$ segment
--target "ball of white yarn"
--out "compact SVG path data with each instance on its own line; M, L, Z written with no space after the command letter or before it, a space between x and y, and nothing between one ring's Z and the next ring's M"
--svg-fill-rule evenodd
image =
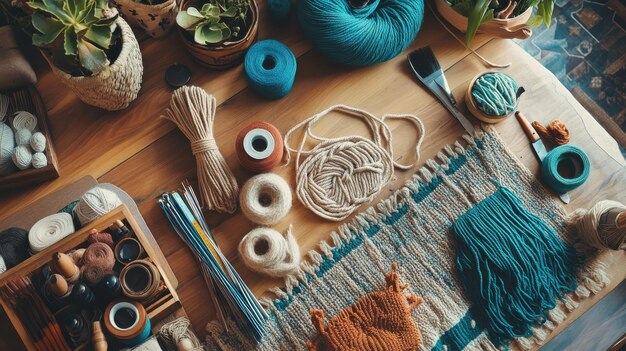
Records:
M117 194L107 189L96 186L85 193L78 202L74 210L80 222L83 226L104 215L121 205L122 203Z
M299 269L301 259L299 247L291 232L293 228L290 226L288 230L284 235L275 230L270 228L260 227L252 230L243 238L239 245L238 249L244 263L252 270L272 276L277 277L283 277L295 272Z
M290 188L286 181L281 177L272 173L268 173L255 176L248 180L240 192L240 206L244 215L253 222L264 225L271 225L276 223L288 213L292 204L292 196Z
M4 273L7 269L4 259L0 254L0 274Z
M21 170L25 170L31 166L32 158L32 153L29 146L23 145L19 145L14 149L12 158L15 165Z
M39 132L33 133L30 139L30 145L34 152L42 152L45 150L46 146L46 138L43 133Z
M48 161L46 156L44 153L40 152L36 152L32 157L32 161L31 161L33 168L37 169L42 168L48 165Z
M43 250L71 234L74 233L75 228L74 227L72 216L64 212L63 212L50 215L41 219L34 224L29 231L28 238L31 252L39 252Z
M13 170L12 156L15 145L14 135L13 132L9 126L3 123L0 123L0 174L5 175L9 173Z
M622 213L619 217L615 218L616 223L603 223L602 216L606 213L613 209L620 211L626 211L626 205L616 201L604 200L597 203L588 210L580 208L572 212L569 216L568 221L575 226L582 242L587 245L599 249L607 249L617 250L626 248L626 226L622 224L617 223L618 218L622 218L626 214Z
M15 133L15 141L17 145L29 145L32 134L32 132L25 128L24 128L17 130Z
M36 128L37 124L37 119L34 115L29 112L25 111L17 111L13 118L13 129L17 131L18 130L25 128L32 132Z

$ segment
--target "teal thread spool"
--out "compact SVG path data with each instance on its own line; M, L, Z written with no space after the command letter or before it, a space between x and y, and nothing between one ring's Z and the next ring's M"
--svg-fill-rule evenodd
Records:
M581 149L572 145L562 145L551 150L541 163L540 170L541 177L546 185L559 194L565 193L575 189L580 186L588 179L590 172L590 162L586 153Z
M291 11L291 0L268 0L267 3L270 15L273 19L278 20L282 20L286 19L289 15Z
M298 18L302 29L315 48L332 61L341 64L351 66L366 66L386 61L395 57L405 50L414 39L420 28L424 14L424 0L373 0L369 1L341 0L298 0L297 7Z
M482 121L488 123L497 123L502 121L516 110L521 95L524 91L524 88L519 86L513 78L501 72L488 72L479 74L470 83L466 95L466 99L468 108L473 115Z
M248 51L245 57L244 64L244 71L253 90L262 96L269 99L278 99L287 95L290 91L293 85L297 68L296 58L292 51L284 44L275 40L264 40L253 45Z

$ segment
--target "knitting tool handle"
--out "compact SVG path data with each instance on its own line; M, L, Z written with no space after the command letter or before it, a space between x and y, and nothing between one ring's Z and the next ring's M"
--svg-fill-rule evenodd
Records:
M516 111L515 115L519 123L526 134L532 143L533 143L539 140L540 138L539 136L529 121L523 113L519 111Z

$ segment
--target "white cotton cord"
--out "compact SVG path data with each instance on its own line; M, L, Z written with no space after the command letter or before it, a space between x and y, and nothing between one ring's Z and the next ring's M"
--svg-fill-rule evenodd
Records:
M255 176L248 180L245 184L240 193L240 206L243 213L248 219L255 223L265 225L271 225L276 223L288 213L292 205L292 196L290 188L287 182L281 177L272 173L268 173Z
M604 200L597 203L588 210L580 208L572 212L568 218L568 222L575 226L582 242L592 247L599 249L603 249L622 250L626 249L626 205L616 201Z
M32 132L36 128L37 124L37 119L34 115L29 112L25 111L19 111L14 114L12 125L13 125L13 129L17 131L21 129L25 128Z
M81 198L74 209L74 212L78 218L82 226L87 224L108 213L112 210L120 206L122 203L117 194L107 189L96 186L85 193Z
M36 222L31 228L28 235L30 250L34 253L40 252L50 246L71 234L75 231L72 217L70 214L61 212L45 217Z
M299 268L301 259L299 246L292 234L292 226L290 225L286 233L282 234L272 228L260 227L252 230L241 241L238 248L244 263L252 270L275 277L283 277L296 272Z

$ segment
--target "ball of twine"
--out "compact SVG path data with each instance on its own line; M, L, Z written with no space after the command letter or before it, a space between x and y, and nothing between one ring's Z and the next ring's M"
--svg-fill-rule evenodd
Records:
M110 247L113 247L114 243L114 241L112 235L108 233L104 232L99 232L95 229L90 232L90 233L87 240L88 244L92 244L94 243L101 242L106 244Z
M57 213L41 219L34 224L29 231L28 240L29 240L30 250L34 252L39 252L62 239L68 235L74 233L74 226L72 216L67 213Z
M44 134L40 132L36 132L32 134L30 141L30 145L34 152L42 152L45 150L46 146L46 142L47 140Z
M0 232L0 258L5 266L5 270L14 267L28 258L29 254L28 231L20 228L12 227Z
M37 124L37 119L34 115L29 112L25 111L17 111L14 115L12 125L14 130L27 129L32 132L36 128Z
M74 208L74 212L83 226L104 215L121 205L122 203L117 194L107 189L96 186L85 193L81 198Z
M25 145L18 145L13 151L12 159L15 166L21 170L24 170L30 167L32 162L32 153L30 147Z
M291 208L292 202L292 196L290 188L286 181L281 177L272 173L267 173L255 176L248 180L242 189L240 196L240 203L241 209L244 215L253 222L258 224L269 225L275 224L287 214Z
M582 242L592 247L599 249L611 249L613 250L626 249L626 205L616 201L604 200L597 203L588 210L581 208L574 211L569 215L568 222L575 226ZM611 222L608 215L611 210L617 215L613 217Z
M102 267L107 270L111 270L115 263L115 257L113 252L111 248L108 244L101 242L96 242L89 245L84 252L82 257L82 261L84 265L97 265Z
M493 72L484 74L477 79L472 87L471 96L477 108L484 113L490 116L506 116L516 109L518 101L518 90L520 89L516 81L511 77L503 73L497 72Z
M193 332L190 327L190 321L186 318L182 317L165 324L160 328L159 333L160 338L165 342L168 350L191 351L204 351L203 347L200 341Z
M15 147L15 141L13 132L9 126L5 124L0 122L0 175L5 175L11 172L13 168L13 164L12 159L13 151Z
M41 152L37 152L32 155L31 163L33 167L33 168L38 169L45 167L48 165L48 161L46 155Z
M28 145L30 144L30 140L32 136L32 132L25 128L24 128L17 130L15 133L15 141L17 145Z
M240 255L246 266L255 271L275 277L283 277L293 273L299 269L301 258L298 244L292 234L292 226L290 225L286 233L282 234L273 229L264 227L256 228L249 232L241 241L238 248Z
M539 121L533 121L532 125L536 131L540 134L541 137L550 141L555 145L564 145L570 142L570 133L567 127L563 121L557 119L551 121L547 126L543 126Z
M113 273L112 269L107 269L106 267L95 264L86 264L81 267L81 274L84 280L88 285L92 286L96 286L106 276Z

